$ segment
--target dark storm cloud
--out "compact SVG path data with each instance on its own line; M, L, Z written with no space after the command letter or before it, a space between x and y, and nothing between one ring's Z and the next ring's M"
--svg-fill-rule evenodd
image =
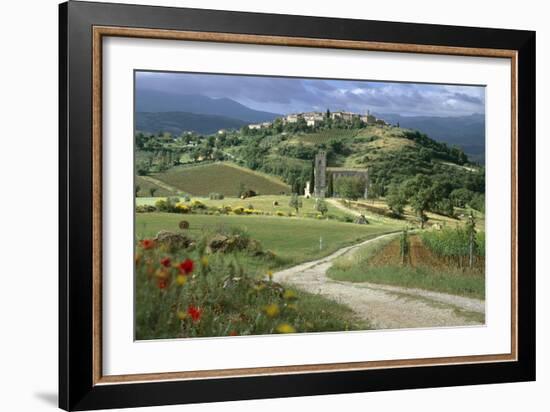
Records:
M484 88L477 86L462 86L349 80L303 79L273 77L176 73L138 72L136 84L139 89L150 89L179 94L199 94L214 98L230 98L254 109L282 113L287 113L314 110L348 110L356 112L398 113L404 115L448 116L468 115L474 113L484 113Z

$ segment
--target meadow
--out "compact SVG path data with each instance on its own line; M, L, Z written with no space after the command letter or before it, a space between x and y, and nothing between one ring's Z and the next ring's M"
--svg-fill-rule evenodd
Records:
M222 254L206 255L201 246L188 250L170 251L150 239L143 239L136 247L136 320L135 339L141 340L198 337L214 337L306 332L358 330L370 329L369 323L357 319L350 308L316 295L292 289L271 281L269 272L250 274L250 265L244 265L235 260L235 256Z
M189 221L189 228L185 232L192 237L198 237L205 233L214 233L224 229L236 227L245 232L252 238L260 242L263 248L274 253L277 258L275 261L263 262L257 270L273 269L296 264L328 255L340 248L391 231L398 230L397 226L380 224L360 225L330 220L323 220L295 217L291 218L275 216L256 216L212 215L190 214L184 215L169 213L144 213L136 215L136 235L138 239L154 237L160 230L177 231L179 222L183 220Z
M290 192L290 187L278 178L244 168L238 166L229 162L219 162L193 166L179 166L173 167L161 173L156 173L151 176L173 187L182 192L197 196L208 196L209 193L214 192L221 193L227 196L235 196L243 190L243 187L248 190L252 190L259 194L277 194Z

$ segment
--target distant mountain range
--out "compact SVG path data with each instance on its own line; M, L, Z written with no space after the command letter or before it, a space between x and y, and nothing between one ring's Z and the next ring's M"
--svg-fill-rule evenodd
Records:
M207 115L212 115L239 120L248 123L253 123L267 121L271 121L277 117L281 116L280 114L254 110L235 101L228 98L211 98L206 96L193 94L178 94L146 89L137 89L136 92L135 108L136 112L183 112Z
M148 133L169 132L174 135L178 135L185 131L194 131L205 135L214 133L221 129L237 129L249 123L245 121L237 119L216 115L200 114L185 112L136 112L136 130Z
M391 124L395 124L399 123L400 127L417 130L426 134L433 139L451 145L455 145L462 148L471 160L484 164L485 160L485 116L481 114L473 114L468 116L448 117L412 116L403 116L396 114L381 114L378 116Z

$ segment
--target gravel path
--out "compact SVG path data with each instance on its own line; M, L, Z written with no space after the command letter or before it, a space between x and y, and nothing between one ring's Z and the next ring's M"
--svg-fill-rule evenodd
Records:
M395 236L395 234L388 234L340 249L329 256L313 261L304 263L288 269L277 272L273 275L275 281L292 285L304 291L318 294L349 306L359 318L366 320L376 329L387 329L448 326L478 325L484 323L485 302L480 300L424 290L366 283L356 283L332 280L325 275L335 259L345 254L353 253L361 247L378 239L389 236Z

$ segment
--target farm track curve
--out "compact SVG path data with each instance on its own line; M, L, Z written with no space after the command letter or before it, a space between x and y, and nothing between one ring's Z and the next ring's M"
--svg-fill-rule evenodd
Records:
M386 329L480 325L485 313L485 302L481 300L425 290L369 283L357 283L331 280L326 274L335 259L343 255L356 252L359 248L369 243L394 234L386 234L354 245L342 248L328 256L317 260L304 263L278 272L272 276L275 281L291 285L301 290L311 293L318 294L348 306L353 310L357 317L368 322L375 329Z

